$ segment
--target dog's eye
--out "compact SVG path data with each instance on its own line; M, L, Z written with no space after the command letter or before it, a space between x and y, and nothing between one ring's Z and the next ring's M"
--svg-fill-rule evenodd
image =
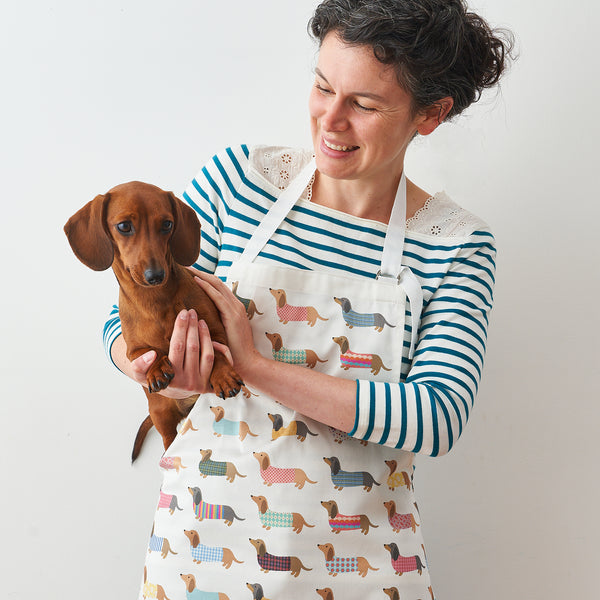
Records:
M124 234L128 234L132 233L132 226L131 222L127 221L125 221L117 224L117 229L119 232Z
M173 227L173 222L169 220L167 220L163 222L161 229L162 232L167 233L171 231Z

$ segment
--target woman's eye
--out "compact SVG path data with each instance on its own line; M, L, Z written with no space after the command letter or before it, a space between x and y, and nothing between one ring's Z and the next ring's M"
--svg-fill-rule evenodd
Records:
M333 93L329 89L325 88L319 84L317 83L315 86L317 90L324 94L329 94Z
M161 229L162 232L166 233L170 232L173 228L173 222L168 220L167 220L163 222Z
M125 221L117 224L117 229L120 233L127 234L132 233L132 230L133 231L131 222L127 221Z
M377 109L370 107L366 107L357 102L356 101L355 105L358 109L364 112L373 112Z

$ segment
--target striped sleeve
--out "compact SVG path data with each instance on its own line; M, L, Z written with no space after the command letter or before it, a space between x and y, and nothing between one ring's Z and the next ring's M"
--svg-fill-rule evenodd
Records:
M213 273L221 250L221 237L238 181L244 177L244 169L248 162L249 150L244 144L233 148L229 148L213 157L200 171L184 191L182 200L195 210L201 223L201 244L200 255L194 265L197 269ZM115 340L121 333L121 325L118 306L113 305L103 329L103 342L106 353L111 361L111 348Z
M404 382L397 384L381 382L357 381L356 422L350 435L372 442L430 456L440 456L450 451L464 429L472 409L481 378L486 344L489 313L492 307L495 266L495 246L493 236L487 231L479 231L472 234L457 252L441 282L423 309L418 342L412 365Z

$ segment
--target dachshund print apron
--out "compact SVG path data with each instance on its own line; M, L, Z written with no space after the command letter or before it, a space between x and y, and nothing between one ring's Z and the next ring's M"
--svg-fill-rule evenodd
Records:
M412 482L414 454L362 441L303 415L252 389L244 389L236 398L223 399L208 393L200 396L177 437L160 461L163 480L148 551L140 597L176 600L304 600L321 597L327 600L422 600L433 599ZM413 353L422 304L421 288L411 271L400 265L405 229L406 186L403 174L385 239L380 275L376 280L256 263L255 259L306 188L316 167L312 160L280 196L253 235L241 257L228 271L228 283L246 307L256 347L264 356L345 378L399 383L404 341L406 302L410 302L413 338L409 355Z

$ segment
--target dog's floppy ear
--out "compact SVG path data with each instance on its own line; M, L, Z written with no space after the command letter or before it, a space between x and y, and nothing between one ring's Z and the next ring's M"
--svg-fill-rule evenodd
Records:
M171 253L175 261L184 266L192 265L198 258L200 251L201 227L197 216L194 210L180 200L172 192L168 192L171 203L173 212L175 219L174 230L170 240Z
M114 256L113 246L105 228L105 214L110 194L97 196L71 217L64 226L64 231L74 253L80 261L90 268L96 271L102 271L108 269L112 264Z
M335 518L336 517L338 513L338 509L337 504L333 500L330 508L331 514L331 518Z

